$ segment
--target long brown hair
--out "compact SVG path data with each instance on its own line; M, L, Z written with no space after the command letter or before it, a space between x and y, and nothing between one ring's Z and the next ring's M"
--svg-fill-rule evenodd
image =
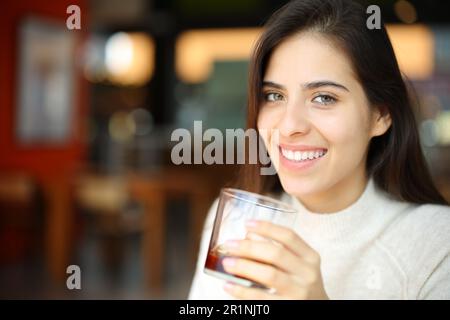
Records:
M317 32L331 40L343 50L352 62L354 70L371 106L383 107L383 112L389 112L393 124L384 135L371 139L366 166L367 174L373 176L376 185L398 199L415 203L427 203L446 204L446 200L441 196L434 185L425 161L420 144L418 131L409 94L401 73L389 38L383 23L380 29L368 29L366 25L367 15L363 6L355 2L347 0L299 0L290 2L274 13L267 22L263 32L256 45L250 64L247 127L257 129L257 120L260 106L262 102L262 81L269 58L276 47L285 39L299 32L308 31ZM282 191L278 175L266 176L259 174L262 164L246 164L242 166L237 187L260 193Z

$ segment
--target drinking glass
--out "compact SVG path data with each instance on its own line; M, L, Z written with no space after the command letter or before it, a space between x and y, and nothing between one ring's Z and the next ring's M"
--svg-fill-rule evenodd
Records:
M229 240L239 240L247 238L247 232L245 226L246 221L251 220L265 220L285 227L292 228L296 218L296 211L289 205L273 198L266 196L237 189L229 188L224 188L221 191L207 256L204 268L204 273L248 287L256 287L266 289L271 289L245 278L231 274L224 270L222 262L225 258L229 256L225 250L224 243ZM259 236L257 240L266 241L270 241Z

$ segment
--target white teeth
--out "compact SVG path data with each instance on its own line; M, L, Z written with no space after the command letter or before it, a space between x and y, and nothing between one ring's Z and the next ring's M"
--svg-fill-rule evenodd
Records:
M325 155L326 151L322 150L310 151L294 151L281 148L281 152L284 157L290 160L295 161L303 161L308 159L312 160L313 159L319 158Z

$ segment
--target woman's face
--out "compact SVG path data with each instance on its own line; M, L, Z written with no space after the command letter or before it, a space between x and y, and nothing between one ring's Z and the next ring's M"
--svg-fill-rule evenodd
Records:
M362 87L355 76L350 62L345 54L324 37L311 33L301 33L288 38L275 49L269 61L263 80L263 101L258 118L258 127L285 191L300 198L326 192L341 182L356 178L365 179L365 165L369 141L373 136L382 134L388 129L388 124L380 120L378 108L370 108Z

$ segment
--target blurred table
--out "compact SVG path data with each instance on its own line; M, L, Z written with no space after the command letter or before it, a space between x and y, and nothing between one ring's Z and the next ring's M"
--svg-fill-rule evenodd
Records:
M65 271L69 263L72 246L71 239L74 219L73 214L74 203L94 210L115 211L123 203L124 193L131 199L140 203L144 209L144 214L142 232L142 258L144 266L144 272L148 286L157 294L162 293L165 270L165 258L167 226L166 219L168 202L172 199L181 197L187 199L189 204L188 248L191 260L179 266L184 267L190 264L195 265L204 219L212 202L220 189L219 180L211 179L191 169L172 167L152 172L143 173L131 172L118 177L87 172L80 174L70 183L66 181L54 181L47 183L44 187L48 205L47 216L47 258L48 266L55 279L63 280L66 276Z
M216 188L214 188L212 183L191 171L171 169L162 171L154 174L141 175L135 174L129 174L127 180L131 196L135 199L140 201L144 204L145 212L142 254L144 262L144 270L148 271L147 278L148 284L157 291L161 289L163 284L165 265L164 267L165 255L166 217L167 205L168 201L174 197L187 197L189 204L189 241L190 263L194 263L197 256L198 246L202 231L203 221L213 200L216 195ZM184 266L180 263L180 267Z
M71 182L69 177L64 176L41 180L40 185L42 189L45 205L45 238L47 267L50 271L50 275L54 281L63 282L64 284L67 276L66 269L72 262L70 259L73 246L72 239L74 228L73 193Z

